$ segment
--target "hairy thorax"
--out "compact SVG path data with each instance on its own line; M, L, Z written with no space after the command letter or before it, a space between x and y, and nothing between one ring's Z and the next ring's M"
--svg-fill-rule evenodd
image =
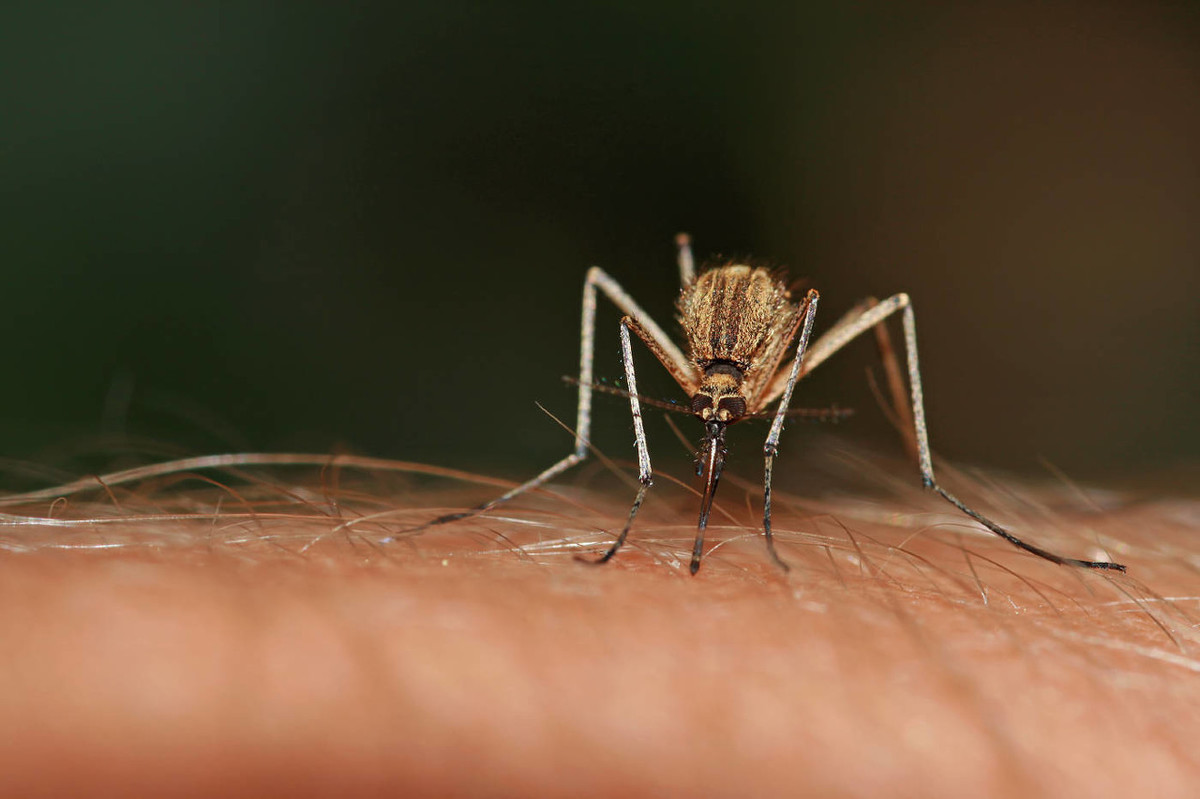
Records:
M767 382L777 369L800 316L785 284L767 269L742 265L726 265L705 271L682 290L677 307L699 387L692 400L693 412L705 418L723 407L729 420L757 410Z

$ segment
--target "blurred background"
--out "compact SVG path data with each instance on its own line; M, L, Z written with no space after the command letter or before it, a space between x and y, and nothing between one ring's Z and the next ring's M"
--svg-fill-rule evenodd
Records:
M524 476L566 453L571 439L534 402L572 423L575 396L559 377L577 370L579 297L586 267L601 264L668 328L678 287L671 238L680 229L693 233L698 255L753 256L805 278L823 293L817 332L863 296L908 291L915 299L933 447L956 461L1038 472L1041 457L1079 478L1131 475L1194 461L1200 452L1200 14L1192 3L809 4L314 2L269 3L32 5L0 11L0 252L6 387L0 398L0 455L49 463L128 451L341 450ZM865 371L877 357L868 338L806 380L797 403L852 405L859 414L838 431L897 454L900 449L871 396ZM598 399L596 441L615 457L633 455L625 401ZM618 377L616 312L601 315L598 376ZM638 354L645 394L675 398L679 393L647 354ZM653 429L655 452L687 453L666 431ZM757 430L738 442L757 473ZM811 427L794 426L783 449L803 448Z

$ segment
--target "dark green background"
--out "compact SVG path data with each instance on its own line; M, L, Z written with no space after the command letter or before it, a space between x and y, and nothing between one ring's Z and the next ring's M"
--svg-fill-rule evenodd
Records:
M660 318L669 317L676 284L670 239L689 229L701 254L757 255L807 277L823 292L819 329L864 295L909 290L916 302L934 447L961 461L1033 469L1040 454L1079 477L1126 472L1194 459L1199 450L1200 320L1200 27L1193 7L1140 4L991 5L642 3L283 3L40 5L0 13L0 251L6 389L0 396L0 453L48 462L85 452L122 453L129 438L171 443L186 451L346 448L383 456L523 474L563 454L570 440L533 402L571 419L574 399L558 378L576 367L579 288L587 265L602 264ZM798 402L852 404L861 413L845 431L896 451L865 386L873 348L863 343L811 379ZM598 441L616 456L632 452L624 403L600 401ZM600 332L600 374L616 377L616 315L606 311ZM641 355L646 393L672 396L670 383Z

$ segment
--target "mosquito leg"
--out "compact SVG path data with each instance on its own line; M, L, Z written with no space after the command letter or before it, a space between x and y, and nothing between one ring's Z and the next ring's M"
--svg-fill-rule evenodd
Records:
M695 266L691 246L690 236L686 233L680 233L676 235L677 261L680 273L680 280L681 286L687 286L695 280Z
M907 401L904 379L897 353L893 346L891 334L885 321L881 321L874 326L877 348L883 365L895 419L906 450L913 461L919 461L919 446L915 432L915 423L910 406ZM868 309L877 306L879 301L872 297L866 300Z
M836 326L836 335L831 331L814 344L805 373L833 354L851 340L880 323L898 311L902 311L902 316L914 432L916 437L918 464L924 485L998 536L1019 548L1057 564L1125 572L1126 566L1106 561L1093 561L1064 557L1024 541L983 515L969 507L938 484L933 471L928 433L923 404L923 393L919 367L914 313L908 295L901 292L863 311L856 320Z
M591 562L598 564L608 562L624 544L638 512L643 504L648 489L652 483L652 470L639 400L637 394L636 378L629 331L636 323L627 315L620 322L620 338L623 364L629 394L630 406L633 419L639 469L639 488L633 504L630 509L625 525L613 544L600 559Z
M695 370L690 366L682 368L672 361L670 354L663 346L663 342L655 337L653 333L645 323L631 316L625 316L622 321L622 325L633 331L668 372L687 396L691 396L698 387L698 381ZM629 386L629 393L633 392L633 386Z
M764 474L764 534L769 555L776 564L786 572L791 568L778 555L774 543L771 525L771 489L773 465L778 452L778 443L782 432L784 419L789 405L811 333L819 298L818 291L810 290L806 296L804 321L800 330L796 352L781 399L764 446L765 465Z
M1024 541L965 504L938 484L933 472L923 405L923 395L918 360L914 312L907 294L899 294L892 298L903 308L902 320L904 332L913 410L914 426L917 437L920 467L924 485L933 490L950 503L1000 537L1019 548L1057 564L1125 572L1126 566L1114 562L1085 560L1061 556Z
M587 455L590 435L597 290L603 293L620 311L638 322L635 330L650 346L656 356L673 375L688 375L688 362L680 350L617 282L599 267L588 269L583 291L580 336L580 356L579 387L574 448L572 452L534 477L499 496L465 511L441 516L402 532L411 534L435 526L477 516L540 486L584 460Z
M903 372L885 320L881 320L874 325L877 346L884 369L894 417L905 447L914 462L918 460L918 450L908 392L904 382ZM878 305L879 301L872 296L857 304L821 335L810 347L799 376L801 379L862 331L854 326L862 315ZM781 395L786 384L785 379L786 372L779 372L765 394L765 402L772 402Z

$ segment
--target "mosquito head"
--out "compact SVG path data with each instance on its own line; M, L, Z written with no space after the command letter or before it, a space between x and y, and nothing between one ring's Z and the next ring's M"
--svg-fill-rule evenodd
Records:
M747 413L747 402L742 392L743 372L737 365L727 362L717 362L709 365L705 370L704 378L698 390L691 398L691 408L693 413L706 423L714 421L723 425L736 422Z
M716 422L723 426L737 421L745 415L747 407L745 399L739 394L720 396L706 393L702 389L691 398L692 412L705 423Z

